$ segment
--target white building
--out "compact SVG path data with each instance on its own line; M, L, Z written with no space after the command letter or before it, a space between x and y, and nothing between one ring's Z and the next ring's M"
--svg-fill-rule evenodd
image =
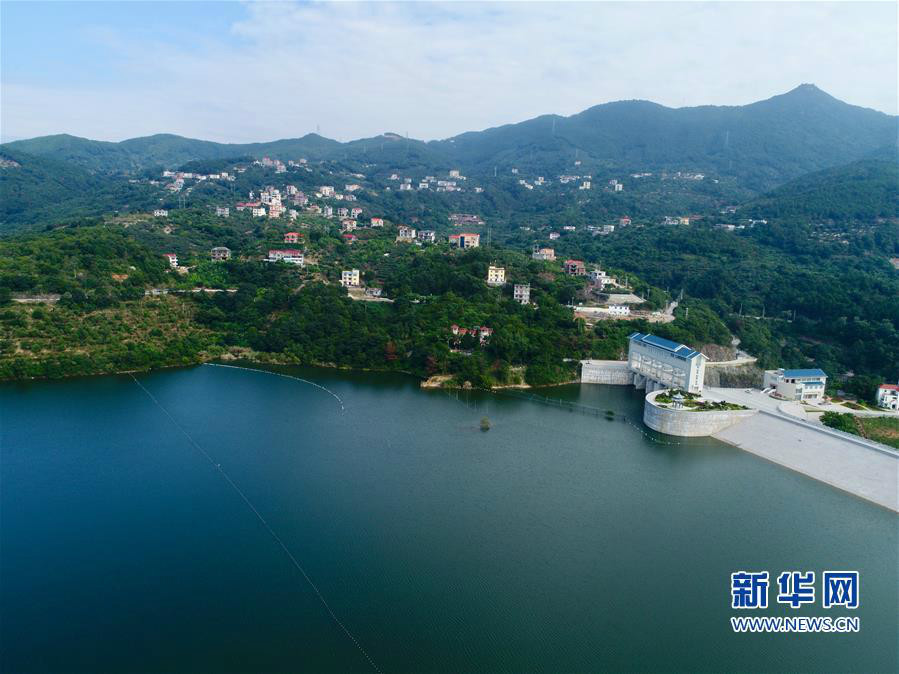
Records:
M382 218L375 217L371 218L370 223L371 227L382 227L384 226L384 222L383 218Z
M171 268L178 268L178 259L176 253L167 253L163 255L167 260Z
M341 274L341 285L345 287L359 287L361 283L360 280L360 271L357 269L353 269L349 270L343 270Z
M396 241L399 242L411 242L415 240L416 236L416 229L406 226L400 226L398 229L398 235Z
M491 266L488 267L487 284L493 286L501 286L505 284L505 270L503 267Z
M153 215L156 217L167 217L169 212L165 209L157 209L153 211Z
M231 259L231 250L226 247L213 247L210 252L210 256L212 261L220 261L227 260Z
M264 207L253 207L251 211L252 215L256 217L263 217L266 215L266 211Z
M333 197L335 193L335 190L333 186L320 186L319 191L322 197Z
M763 381L764 389L773 388L777 396L785 399L806 402L823 402L827 376L821 369L779 369L765 371Z
M302 266L304 265L304 255L303 251L294 249L280 249L278 250L269 250L268 255L268 261L273 262L281 261Z
M528 304L530 301L530 284L515 284L513 288L513 296L514 300L522 304Z
M701 393L703 387L705 366L707 359L705 355L686 346L654 335L634 332L629 337L628 368L635 373L634 383L637 388L645 388L650 391L665 388L673 388L682 389L692 393Z
M216 207L216 216L223 217L229 217L230 211L229 207Z
M425 243L436 243L436 232L433 230L419 230L417 234L417 238L420 242Z
M604 270L598 269L594 269L588 274L591 284L601 287L603 287L611 282L611 279Z
M893 384L883 384L878 388L877 395L877 405L882 408L899 411L899 385Z
M532 254L532 258L536 260L549 261L555 261L555 253L553 248L536 248Z
M607 312L609 316L617 318L630 316L631 310L628 305L620 304L615 304L607 306Z

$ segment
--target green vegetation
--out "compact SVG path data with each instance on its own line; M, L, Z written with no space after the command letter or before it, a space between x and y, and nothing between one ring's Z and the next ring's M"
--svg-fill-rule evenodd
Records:
M894 156L892 160L864 160L800 177L747 204L745 212L756 217L773 218L793 218L821 220L852 221L899 217L899 201L896 196L899 183L899 167Z
M579 358L621 359L631 331L649 332L699 348L717 345L732 349L732 336L765 367L820 367L830 374L829 386L870 401L877 384L899 374L899 279L888 258L899 257L895 151L896 118L846 105L807 84L787 94L741 108L689 108L673 110L639 100L603 105L567 118L549 116L428 144L391 134L342 144L315 135L261 144L225 145L161 134L112 144L60 135L0 146L0 248L0 304L46 294L59 304L32 309L14 302L4 333L3 372L39 374L53 353L91 352L97 361L68 367L77 372L199 360L235 350L261 359L404 370L424 376L445 375L456 386L541 385L571 380ZM333 220L302 211L295 220L255 218L232 207L267 185L295 187L313 196L319 185L361 184L351 204L330 200L331 207L355 206L389 221L384 230L360 229L349 246ZM567 305L594 300L581 279L560 274L560 264L532 261L532 247L551 243L559 260L572 257L600 266L643 300L638 309L660 312L678 298L673 322L575 320ZM394 244L397 222L435 231L440 242L453 230L447 216L459 212L480 215L483 248L471 251ZM124 325L135 325L137 343L155 345L143 359L125 358L112 339L128 341L124 333L94 334L82 349L76 323L117 318ZM429 174L444 177L450 167L469 175L461 191L399 190L393 172L415 181ZM287 228L303 232L306 267L261 263L268 249L282 247ZM162 167L201 172L229 171L235 179L189 182L175 194L159 180ZM360 268L365 286L380 288L388 302L369 302L338 287L340 269ZM309 160L280 174L250 162L263 156ZM171 352L150 325L178 314ZM484 284L487 264L504 265L510 285L491 289ZM533 305L520 306L511 299L511 283L530 283ZM489 338L450 334L452 326L492 328ZM226 245L235 258L226 264L209 261L209 249ZM579 179L561 183L561 173L591 175L593 190L578 190ZM595 237L596 229L628 215L634 223ZM691 214L689 226L662 226L663 216ZM161 303L144 296L150 288L181 293ZM161 255L176 252L185 273L169 270ZM540 175L549 181L532 190L518 183ZM215 217L215 205L232 206L231 218ZM150 218L153 207L169 208L169 218ZM612 178L626 182L623 193L606 188ZM18 231L42 229L40 236L8 236ZM38 326L57 341L40 343ZM714 225L746 225L732 232ZM231 292L192 293L201 288ZM46 316L60 324L50 331Z
M882 416L872 417L864 417L848 413L826 412L821 417L821 422L832 428L861 436L874 441L899 449L899 418Z
M235 350L271 361L410 371L422 376L450 374L456 384L480 387L521 383L544 385L574 379L577 359L624 352L628 330L647 328L641 321L588 331L564 304L574 284L583 283L515 251L484 248L456 252L443 245L424 248L392 243L392 233L363 245L348 246L317 226L309 227L309 251L319 262L306 268L237 259L223 263L202 262L186 277L169 270L163 257L134 239L135 222L119 225L72 227L0 241L0 284L7 302L13 297L53 293L61 297L53 306L11 304L4 314L0 376L9 378L102 372L195 362ZM370 302L353 299L336 283L340 268L359 267L368 284L382 286L393 302ZM489 288L484 281L488 264L502 259L512 279L531 282L533 305L523 306L511 299L511 287ZM695 342L728 335L722 324L680 316L663 328L666 334ZM144 297L146 288L187 289L194 285L230 288L236 291ZM493 334L483 340L472 334L453 336L451 325L466 327L489 326ZM705 316L703 305L694 302L693 316Z
M35 229L47 223L85 216L95 216L110 212L152 208L157 201L147 186L133 184L122 178L96 176L77 165L47 157L36 157L4 146L0 146L0 234L27 229Z

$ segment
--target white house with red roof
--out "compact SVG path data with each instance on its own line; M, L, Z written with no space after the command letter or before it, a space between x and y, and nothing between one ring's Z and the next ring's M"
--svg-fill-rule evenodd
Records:
M899 411L899 384L882 384L877 391L877 405L882 408Z
M176 253L165 253L164 256L167 260L171 268L178 268L178 259Z
M304 251L293 249L277 249L275 250L269 250L267 261L272 262L282 261L288 263L303 266L304 264Z
M287 232L284 236L284 243L298 243L300 238L302 237L302 234L295 232Z

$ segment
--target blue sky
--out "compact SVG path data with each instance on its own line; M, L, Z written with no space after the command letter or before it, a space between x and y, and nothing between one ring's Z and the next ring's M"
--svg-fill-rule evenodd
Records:
M570 114L610 100L644 98L670 106L746 104L811 82L844 101L897 114L897 3L779 3L733 2L464 3L12 2L0 2L0 132L4 140L63 132L111 141L163 131L218 141L244 142L297 136L319 129L323 135L343 140L393 131L431 140L548 113Z

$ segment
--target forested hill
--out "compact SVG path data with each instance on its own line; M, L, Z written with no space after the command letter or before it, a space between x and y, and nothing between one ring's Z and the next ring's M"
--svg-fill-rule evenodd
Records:
M866 159L843 166L812 173L798 178L747 204L746 212L757 217L789 219L846 221L851 220L871 220L877 218L899 218L899 168L895 160Z
M0 235L78 216L97 216L109 211L132 210L147 210L158 202L158 197L147 186L132 184L122 177L97 175L74 163L36 156L2 146L0 150Z
M67 161L94 172L115 173L131 173L150 168L175 168L195 160L227 159L242 156L261 157L265 155L276 157L321 159L335 152L341 147L341 143L311 133L301 138L246 144L226 144L187 138L171 134L159 134L116 142L99 141L62 134L10 142L0 147L7 150L24 152L38 156Z
M459 168L473 175L518 169L548 173L569 172L587 173L604 168L631 170L688 170L734 176L745 186L760 192L806 173L858 160L896 141L898 118L841 102L812 85L803 85L785 94L745 106L705 106L673 109L645 101L623 101L596 106L569 117L552 115L427 143L389 134L342 144L311 133L300 138L249 144L222 144L164 134L112 143L65 136L51 136L9 143L8 148L74 162L93 171L132 171L161 165L171 169L192 160L266 155L282 159L360 159L384 166L420 166L434 171Z

